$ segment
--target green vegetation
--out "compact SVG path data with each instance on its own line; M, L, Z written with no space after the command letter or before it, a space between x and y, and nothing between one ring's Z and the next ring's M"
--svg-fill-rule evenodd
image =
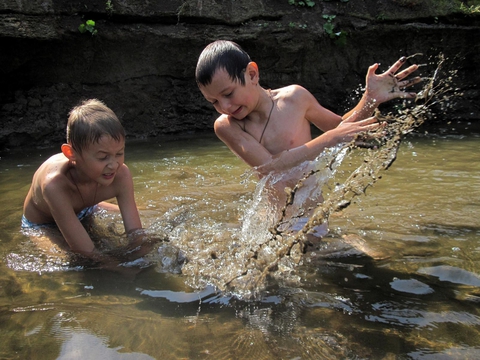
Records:
M323 24L323 28L328 35L339 45L346 45L347 32L343 31L334 32L334 26L333 21L336 17L336 15L326 15L327 14L323 15L323 17L326 21L324 25Z
M87 20L85 23L81 24L78 28L81 34L82 33L90 32L92 36L97 34L97 29L95 29L95 21L91 20Z
M299 0L301 1L293 0L288 0L288 2L290 5L301 6L313 7L315 6L315 2L310 0Z
M291 28L295 28L306 29L308 27L307 24L302 24L294 22L290 22L288 26Z
M382 21L386 19L388 17L384 14L386 13L381 12L383 13L380 13L379 16L378 14L376 18L378 19L376 20Z
M113 14L114 10L114 8L111 0L107 0L105 5L105 9L108 15L111 16Z
M315 5L315 1L309 0L288 0L288 2L290 5L299 6L314 7ZM334 0L336 1L345 2L345 3L349 1L350 0ZM326 2L329 1L333 1L331 0L321 0Z
M467 2L467 4L461 3L460 8L461 11L466 14L476 14L480 13L480 4L476 4L480 1L469 1L471 2ZM474 4L469 4L472 3Z

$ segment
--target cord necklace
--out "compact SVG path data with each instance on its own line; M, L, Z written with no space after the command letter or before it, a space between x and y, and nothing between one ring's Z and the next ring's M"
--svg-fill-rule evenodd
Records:
M271 90L269 88L268 90L269 96L272 102L272 104L267 120L263 130L260 138L259 143L261 143L264 134L270 120L271 116L272 113L274 108L274 104L275 104L271 94Z

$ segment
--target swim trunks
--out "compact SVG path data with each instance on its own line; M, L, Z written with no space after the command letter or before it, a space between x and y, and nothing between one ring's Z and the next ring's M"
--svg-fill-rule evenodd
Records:
M27 219L24 215L22 215L21 226L21 227L25 229L29 228L31 229L48 228L56 227L56 222L50 223L36 224ZM81 221L90 215L97 209L97 205L93 205L82 210L77 214L77 218Z

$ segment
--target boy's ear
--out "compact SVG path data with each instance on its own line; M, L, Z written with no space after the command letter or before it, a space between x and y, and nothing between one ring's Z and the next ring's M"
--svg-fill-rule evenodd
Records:
M61 146L61 150L64 155L70 160L72 161L75 160L75 152L70 144L64 144Z
M251 80L252 80L256 77L259 77L259 71L258 66L255 62L251 61L253 62L249 62L247 66L246 73L249 75L250 79Z
M258 64L257 66L256 62L251 61L247 66L251 66L254 67L257 72L258 72L259 68L258 70Z

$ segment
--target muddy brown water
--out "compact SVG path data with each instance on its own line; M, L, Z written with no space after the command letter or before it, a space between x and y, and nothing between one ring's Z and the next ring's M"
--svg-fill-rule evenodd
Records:
M254 299L219 291L217 286L228 277L239 275L235 265L248 257L243 251L245 242L255 245L263 234L244 225L255 205L258 180L247 173L247 167L213 136L207 135L128 142L125 160L134 175L136 198L144 225L151 233L169 237L170 244L161 244L142 260L124 265L143 270L130 276L98 269L72 266L61 252L43 250L20 230L22 203L34 171L40 163L58 150L52 148L3 154L0 161L0 333L0 358L19 359L319 359L443 359L477 358L480 353L480 187L479 130L466 123L444 125L444 131L408 135L402 143L395 162L365 194L357 197L348 208L331 216L328 236L305 253L296 267L283 266ZM121 241L121 222L117 215L97 213L93 221L94 236L104 245ZM343 162L347 172L356 155Z

